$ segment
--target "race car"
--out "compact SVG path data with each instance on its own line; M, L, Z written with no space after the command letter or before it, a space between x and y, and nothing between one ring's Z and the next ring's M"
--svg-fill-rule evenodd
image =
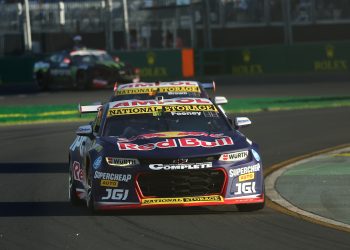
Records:
M191 81L186 80L182 81L160 82L145 82L122 84L115 84L113 94L110 99L110 101L126 100L135 99L143 99L141 100L153 99L157 96L163 96L163 98L192 97L210 98L206 90L211 89L215 91L215 82L206 83L202 83L195 81Z
M81 49L66 51L61 51L53 54L46 59L35 63L33 71L33 76L38 86L42 90L47 90L49 87L60 86L72 87L80 89L101 88L112 86L116 82L122 83L131 82L135 82L140 81L138 69L130 66L123 62L118 57L114 58L105 51L103 50L98 50L81 48Z
M69 200L75 205L85 201L90 210L139 209L144 208L204 206L235 204L240 211L252 211L262 209L265 201L263 171L258 145L243 135L238 129L252 123L247 117L237 117L232 123L211 100L204 98L180 98L166 99L158 98L151 100L126 100L110 102L103 105L81 106L81 112L98 112L95 121L78 128L76 137L69 150Z

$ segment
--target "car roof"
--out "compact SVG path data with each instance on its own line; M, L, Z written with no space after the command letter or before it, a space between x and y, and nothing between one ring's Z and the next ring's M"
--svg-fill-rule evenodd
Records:
M122 84L117 87L117 91L120 90L140 88L153 87L160 87L179 86L199 86L199 83L196 81L172 81L168 82L148 82L132 83Z
M77 55L81 56L90 55L99 55L108 53L104 50L88 49L82 49L80 50L72 50L70 53L71 56L75 56Z

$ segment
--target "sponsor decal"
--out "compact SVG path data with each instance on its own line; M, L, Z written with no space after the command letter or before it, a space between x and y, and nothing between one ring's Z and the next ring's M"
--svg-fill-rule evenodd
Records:
M118 101L110 103L110 108L129 107L149 106L152 105L159 105L159 102L156 100L127 100L123 101ZM172 99L164 99L162 103L166 105L174 105L189 104L187 105L194 104L211 104L212 106L212 102L208 99L202 98L174 98Z
M166 94L171 95L180 95L178 96L182 95L186 95L189 93L187 92L169 92Z
M143 107L122 108L113 108L109 110L108 111L108 116L126 115L135 114L157 114L162 111L162 106L152 106L148 107L145 106Z
M138 160L139 159L127 158L120 158L106 157L106 160L108 164L112 166L125 167L129 167L133 166L138 165L140 164Z
M131 180L132 176L131 174L124 174L108 173L97 171L95 171L94 178L95 179L104 180L108 180L124 182L129 182L127 181Z
M144 205L151 205L170 204L184 204L189 203L208 202L223 202L224 200L222 196L218 195L214 195L212 196L205 196L187 197L167 198L152 198L142 199L141 204Z
M224 137L217 139L216 139L213 141L208 141L200 140L196 138L182 138L178 139L180 147L203 147L207 148L224 146L231 145L233 145L234 144L232 138L227 136L224 136Z
M139 135L134 137L128 138L119 138L118 142L130 142L141 139L164 138L185 137L190 136L204 136L214 138L222 138L223 136L223 134L210 134L203 132L188 132L174 131L170 131L168 132L164 132L147 134Z
M107 187L118 187L118 181L108 180L101 180L100 185L100 186Z
M242 53L242 63L240 63L232 65L232 74L235 75L252 75L264 73L264 68L262 64L260 64L254 63L253 58L251 51L247 50L243 50Z
M164 106L164 112L177 112L194 111L217 111L216 107L213 105L172 105L168 106Z
M174 116L200 116L201 114L201 112L172 112L170 113Z
M83 179L83 172L80 166L80 163L76 161L74 161L72 166L73 170L73 176L74 180L80 181L80 183Z
M336 48L332 45L329 44L324 48L325 56L323 60L318 60L314 61L314 71L318 72L337 71L348 71L348 62L346 59L342 58L338 58L336 55Z
M253 149L251 151L256 161L260 161L261 159L259 154Z
M96 170L97 169L101 166L102 160L102 156L98 156L100 157L96 158L93 164L93 168Z
M239 182L243 182L249 180L253 180L255 177L255 173L253 172L251 173L250 173L239 176Z
M249 154L248 151L239 151L241 152L236 152L224 154L220 156L219 160L222 161L232 162L237 161L241 161L247 158Z
M201 169L210 168L212 167L212 163L211 162L207 162L205 163L200 163L182 164L150 164L149 167L150 169L155 170L186 170Z
M230 169L229 171L229 175L230 177L234 177L245 174L249 173L256 172L260 171L260 163L257 163L257 164L245 167L234 169Z
M129 192L129 190L119 189L106 189L107 194L100 199L105 200L126 200L128 196Z
M198 86L161 86L157 87L153 87L137 88L126 88L117 91L117 95L139 94L145 94L154 92L163 93L174 92L172 93L191 92L200 92L200 90Z
M120 108L113 108L109 109L108 114L109 118L111 116L123 115L138 114L159 114L162 112L171 112L173 115L173 112L199 111L217 112L216 106L212 105L201 105L195 104L197 105L181 105L159 106L144 106L134 107L124 108L126 107Z
M241 183L236 183L236 188L235 195L250 194L256 193L255 186L255 182L245 182Z
M193 81L188 81L184 82L173 82L149 83L135 83L125 84L119 85L118 90L129 89L134 88L138 88L155 87L164 87L169 86L167 87L176 86L198 86L197 82Z
M227 136L220 138L213 141L208 141L200 140L196 138L187 138L171 139L167 139L164 141L162 141L154 143L150 143L141 145L132 143L120 142L117 143L119 150L123 151L124 150L148 151L153 150L159 148L159 149L163 149L179 147L202 147L207 148L220 147L229 145L233 145L234 143L231 137L225 137Z

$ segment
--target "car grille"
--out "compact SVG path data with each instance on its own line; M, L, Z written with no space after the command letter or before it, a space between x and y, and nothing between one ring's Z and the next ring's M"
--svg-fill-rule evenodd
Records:
M221 193L225 180L225 175L222 170L214 169L200 169L196 170L163 171L148 173L143 173L138 176L137 181L142 193L146 197L151 196L160 198L171 197L201 196L204 195L217 194Z

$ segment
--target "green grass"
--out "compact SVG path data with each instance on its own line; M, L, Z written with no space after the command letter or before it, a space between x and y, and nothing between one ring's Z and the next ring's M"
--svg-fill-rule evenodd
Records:
M250 113L264 111L291 110L302 109L310 109L338 107L350 106L350 96L332 97L288 97L260 98L230 99L228 104L224 105L224 109L229 113ZM0 125L22 124L31 123L61 122L80 121L91 120L94 116L94 114L79 116L77 104L67 104L65 105L44 105L10 106L4 106L0 107Z

